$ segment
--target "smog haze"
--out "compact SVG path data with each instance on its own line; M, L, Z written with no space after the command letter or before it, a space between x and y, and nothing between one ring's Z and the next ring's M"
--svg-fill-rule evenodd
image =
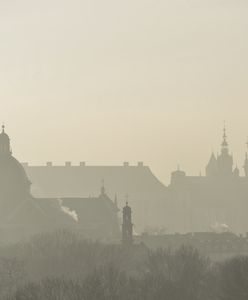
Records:
M144 0L127 1L101 0L81 1L77 0L11 1L2 0L0 4L0 84L1 118L13 140L12 145L20 160L36 164L52 161L59 163L69 160L76 164L83 160L90 164L103 165L122 164L123 160L134 164L143 160L164 183L168 184L170 173L179 164L187 173L198 174L203 171L212 150L218 151L221 141L223 121L226 120L228 141L238 166L243 162L248 131L247 111L248 25L247 13L248 3L243 0L211 1L181 0L172 1Z

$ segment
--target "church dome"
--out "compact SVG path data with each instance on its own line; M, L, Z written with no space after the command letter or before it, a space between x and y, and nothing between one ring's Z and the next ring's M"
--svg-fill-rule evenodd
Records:
M4 131L4 126L3 130L0 136L0 200L13 199L20 199L26 197L30 195L30 182L23 167L21 163L13 157L10 148L9 137Z
M9 141L10 140L9 136L5 133L4 128L4 126L2 126L3 130L0 135L0 139L2 140L6 140Z

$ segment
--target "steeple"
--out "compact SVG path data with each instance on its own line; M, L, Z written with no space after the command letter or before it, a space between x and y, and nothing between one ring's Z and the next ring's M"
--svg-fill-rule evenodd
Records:
M248 151L247 153L248 149L248 139L246 144L247 146L247 150L245 154L245 160L243 168L244 168L245 173L245 177L248 177Z
M221 153L227 153L227 155L229 151L228 146L227 137L226 130L226 126L224 122L223 135L223 140L221 146Z
M5 133L5 126L3 123L2 127L2 131L0 135L0 155L3 156L3 155L6 156L11 156L12 152L10 146L10 140L9 136Z
M128 195L126 201L126 205L123 209L123 215L122 234L122 241L123 245L128 246L132 245L133 241L133 231L132 216L132 212L131 208L128 204Z
M223 134L223 140L221 146L221 154L218 156L217 161L217 172L218 176L231 176L233 173L233 159L232 155L229 154L229 149L227 140L226 127L224 123Z

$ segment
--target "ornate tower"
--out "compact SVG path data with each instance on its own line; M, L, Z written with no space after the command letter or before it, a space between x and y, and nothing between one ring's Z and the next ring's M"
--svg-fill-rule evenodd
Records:
M126 206L123 209L123 216L122 233L122 241L123 245L128 245L126 246L132 245L133 241L133 231L132 216L132 212L131 207L128 206L128 202L126 202Z
M229 148L227 140L226 129L224 125L223 134L223 141L221 145L221 154L218 156L217 161L218 175L223 176L228 176L232 175L233 167L233 159L232 155L229 154Z
M12 154L12 152L10 146L10 140L9 136L5 133L5 127L6 126L2 125L2 131L0 135L0 155L3 156L11 156Z

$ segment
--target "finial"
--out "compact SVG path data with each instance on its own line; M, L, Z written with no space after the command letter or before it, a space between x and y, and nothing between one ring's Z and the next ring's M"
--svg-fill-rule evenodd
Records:
M223 133L223 137L225 141L226 138L226 121L224 120Z
M2 127L2 133L6 132L5 131L5 124L3 122Z
M128 206L129 199L129 195L127 193L126 195L126 206Z

